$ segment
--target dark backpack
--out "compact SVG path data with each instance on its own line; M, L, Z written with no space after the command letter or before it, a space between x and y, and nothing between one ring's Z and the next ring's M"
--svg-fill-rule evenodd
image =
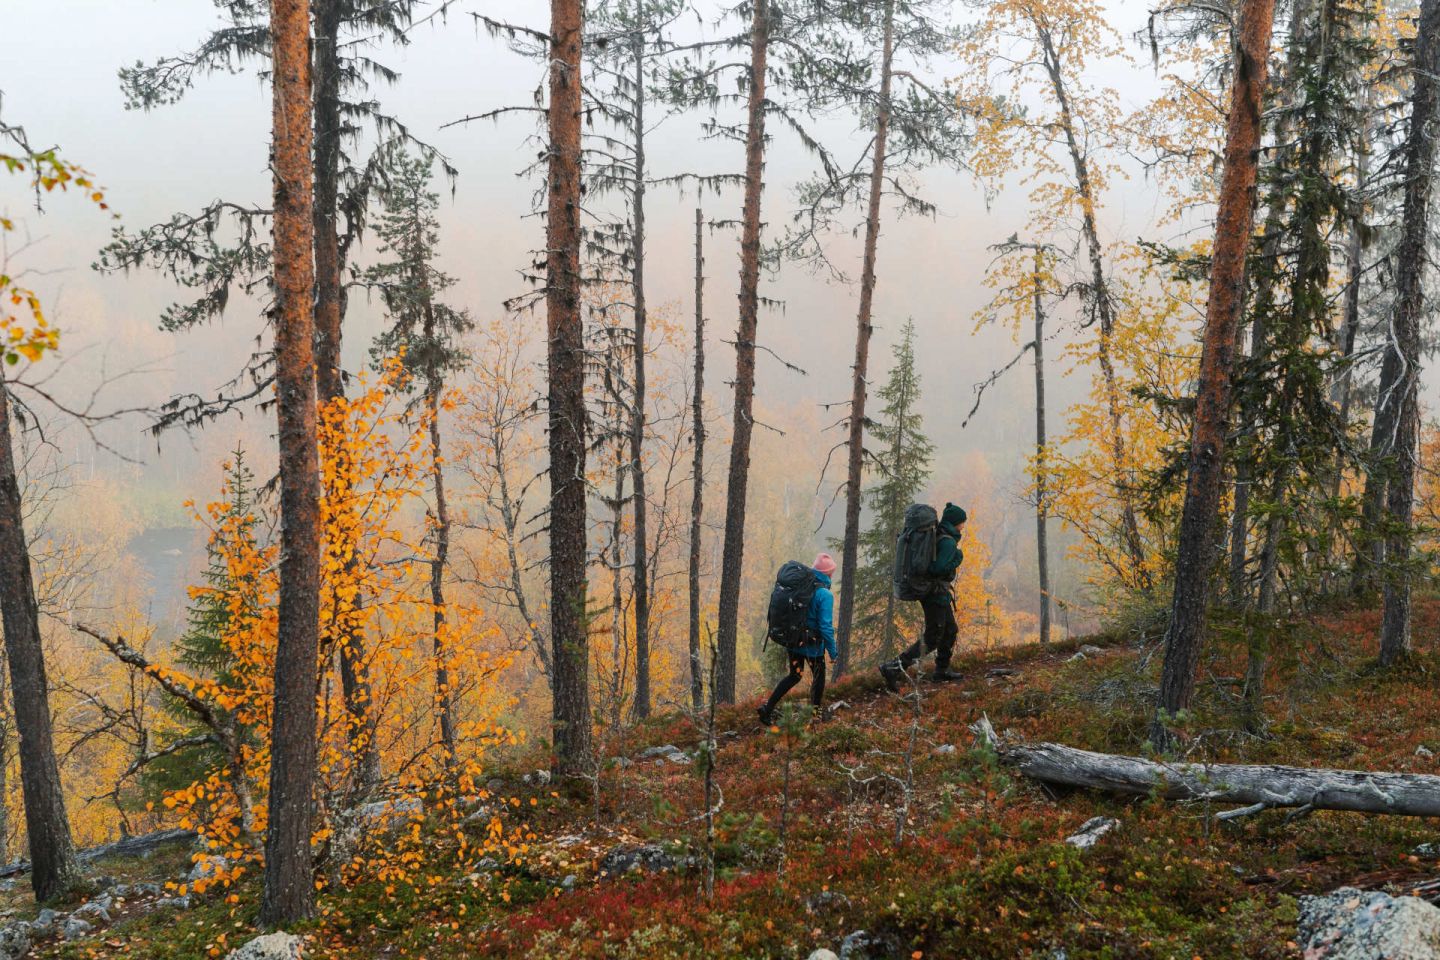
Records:
M791 650L809 645L812 639L808 624L809 607L817 589L817 582L813 569L797 561L787 561L778 571L767 614L768 639L781 647Z
M934 508L926 504L911 504L905 511L903 525L897 537L892 579L895 598L904 601L917 601L927 598L935 589L938 580L928 571L936 556L938 536L938 516Z

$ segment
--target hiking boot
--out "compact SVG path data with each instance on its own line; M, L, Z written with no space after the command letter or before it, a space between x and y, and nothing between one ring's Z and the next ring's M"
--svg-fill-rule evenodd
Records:
M762 706L757 709L757 716L761 725L768 728L774 724L774 714L767 706Z
M937 665L929 675L929 679L933 682L939 683L956 682L963 679L963 674L954 671L947 665L942 667Z
M899 693L901 681L905 678L903 669L894 661L880 665L879 671L890 693Z

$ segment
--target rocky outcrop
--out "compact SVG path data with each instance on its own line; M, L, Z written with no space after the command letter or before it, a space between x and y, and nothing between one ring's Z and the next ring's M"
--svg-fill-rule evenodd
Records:
M1300 903L1299 938L1304 960L1434 960L1440 956L1440 909L1416 897L1393 897L1381 892L1341 888L1325 896L1301 897Z
M226 960L301 960L304 942L302 938L284 933L272 933L255 938L227 955Z

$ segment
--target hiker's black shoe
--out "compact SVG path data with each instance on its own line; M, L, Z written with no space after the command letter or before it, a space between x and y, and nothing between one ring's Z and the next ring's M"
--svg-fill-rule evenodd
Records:
M892 662L880 665L879 671L889 692L898 693L900 689L900 684L904 677L903 669L897 664Z
M773 725L774 719L773 712L763 706L757 709L757 716L761 725L768 728Z
M929 675L929 679L933 682L940 683L957 682L963 679L963 674L952 670L948 666L944 667L936 667Z

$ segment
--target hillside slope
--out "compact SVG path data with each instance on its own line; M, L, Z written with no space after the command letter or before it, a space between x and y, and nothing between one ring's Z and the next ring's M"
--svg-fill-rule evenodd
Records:
M533 753L490 783L511 802L508 823L524 817L536 840L510 863L484 862L463 876L420 876L414 884L379 883L325 892L307 957L558 958L807 957L817 947L862 956L970 958L1295 958L1296 896L1348 885L1400 893L1440 875L1440 864L1415 850L1435 836L1427 821L1324 812L1298 819L1274 811L1222 824L1204 806L1051 791L1013 776L973 743L967 727L983 713L1012 736L1128 753L1140 752L1158 661L1153 644L1115 635L1079 643L966 657L964 683L922 687L919 704L889 695L868 673L839 683L829 699L837 708L827 722L761 730L750 705L720 712L714 896L706 901L702 765L693 759L700 734L691 719L672 712L606 746L615 758L602 777L598 825L589 790L557 791L522 773L540 762ZM1268 635L1272 658L1263 737L1243 732L1237 683L1246 635L1243 625L1218 623L1197 712L1184 723L1190 757L1435 773L1440 741L1439 658L1426 648L1401 670L1383 675L1373 667L1374 611L1340 611ZM74 941L41 943L35 957L219 957L249 937L257 891L252 880L201 898L188 911L155 911ZM1064 842L1093 816L1114 817L1118 826L1088 850ZM1433 636L1440 603L1420 603L1416 637Z

